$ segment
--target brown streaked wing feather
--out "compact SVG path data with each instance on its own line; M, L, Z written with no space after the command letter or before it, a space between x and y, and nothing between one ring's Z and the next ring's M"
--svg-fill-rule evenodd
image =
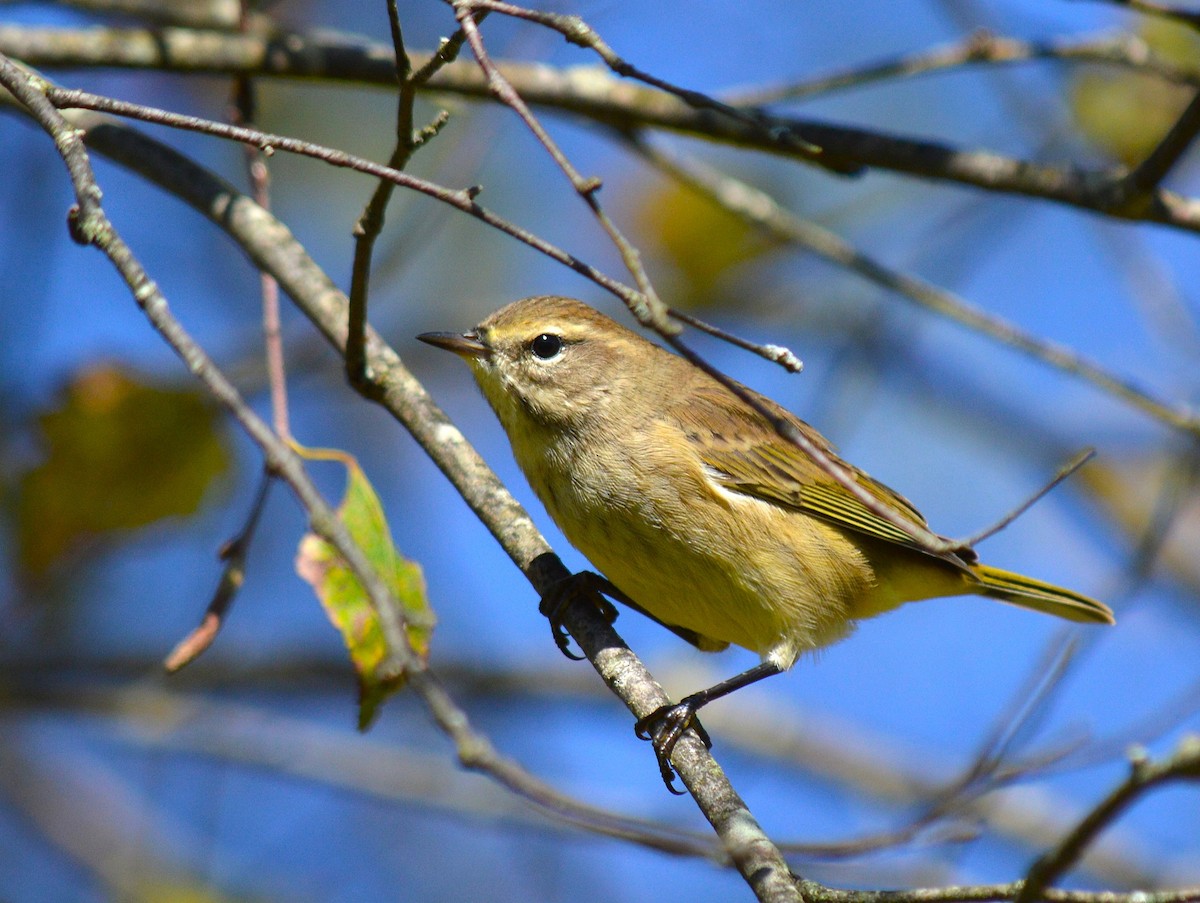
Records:
M837 525L896 544L915 547L911 536L871 511L802 452L781 438L770 424L756 412L742 404L724 387L714 384L689 393L685 402L675 405L669 413L690 440L716 480L727 489L820 517ZM876 498L923 527L926 522L918 510L903 496L839 458L828 440L810 426L763 395L752 393L757 400L799 430L813 445L857 475L860 486Z

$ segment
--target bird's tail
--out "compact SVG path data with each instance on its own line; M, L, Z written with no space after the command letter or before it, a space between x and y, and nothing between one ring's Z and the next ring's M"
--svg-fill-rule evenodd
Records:
M1103 603L1076 592L1015 573L983 565L974 565L972 570L980 583L980 594L1019 606L1078 622L1113 624L1115 619L1112 611Z

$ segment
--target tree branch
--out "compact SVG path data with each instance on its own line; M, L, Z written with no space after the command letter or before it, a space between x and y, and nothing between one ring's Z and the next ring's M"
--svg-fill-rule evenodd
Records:
M1031 866L1014 903L1032 903L1045 897L1048 886L1069 870L1095 837L1139 797L1155 786L1173 780L1200 781L1200 735L1192 735L1184 738L1173 755L1159 762L1153 762L1144 750L1136 749L1131 755L1131 769L1128 778L1100 803L1054 848L1046 853Z
M331 344L345 354L347 299L315 264L282 224L237 190L165 146L92 114L77 114L72 122L87 132L88 145L176 195L230 234L260 268L270 272ZM371 395L406 426L541 594L569 574L521 507L434 403L391 348L368 328L366 346ZM713 826L728 855L761 900L799 900L786 863L698 738L688 733L675 749L674 764L700 809ZM565 612L564 624L610 688L641 718L669 701L664 691L594 607L575 600ZM470 724L429 671L416 664L408 670L412 687L420 694L439 725L453 739L463 766L486 771L506 786L551 808L564 806L560 798L503 757ZM265 423L242 420L277 468L289 467L290 449L278 447ZM309 512L324 510L322 500L306 494L300 496ZM332 528L313 514L315 532L336 534ZM283 470L289 483L305 485L306 477ZM357 571L354 543L345 558ZM254 418L246 409L238 418Z
M807 250L932 313L942 316L1055 368L1078 377L1169 426L1200 437L1200 415L1189 406L1173 404L1065 346L1045 340L975 306L960 297L919 278L887 267L881 262L858 250L831 230L790 213L766 193L699 160L653 146L636 134L624 136L636 152L655 166L733 214L774 237Z
M1191 85L1200 88L1200 73L1194 67L1180 66L1157 54L1144 39L1134 34L1104 34L1092 37L1027 41L977 30L962 40L865 64L857 64L829 74L786 84L738 91L725 97L728 102L749 106L761 106L800 100L903 78L908 78L975 65L1006 65L1037 61L1090 64L1124 69L1157 77L1170 83Z
M1124 168L1084 169L1071 165L1045 165L986 151L966 151L947 144L800 118L763 114L760 127L709 109L697 109L674 95L620 81L601 68L560 68L505 61L496 68L528 104L628 130L656 128L805 161L793 146L796 137L821 148L826 162L842 169L875 168L1002 193L1042 199L1119 219L1151 222L1200 233L1200 200L1161 189L1153 190L1143 204L1121 205L1111 188L1128 174ZM363 40L353 41L322 34L281 33L271 38L184 29L43 28L0 26L0 51L39 67L120 67L188 73L217 73L318 79L382 85L394 85L394 58L390 48ZM487 78L475 65L461 61L446 65L427 84L428 90L487 100L493 99ZM413 53L413 65L419 68L427 57Z
M385 178L446 203L529 245L597 283L621 299L633 313L650 313L646 296L475 203L475 190L454 191L341 151L292 138L260 132L110 99L79 91L67 91L48 85L45 93L56 105L117 112L123 115L244 142L263 148L277 148L319 159L330 164ZM796 446L870 511L907 534L919 546L934 555L967 550L967 544L938 535L862 487L851 470L833 458L787 420L767 408L758 397L704 360L673 334L660 332L668 343L695 366L706 372L762 415L782 438ZM743 345L792 370L797 369L795 356L777 346ZM357 388L373 396L370 380Z

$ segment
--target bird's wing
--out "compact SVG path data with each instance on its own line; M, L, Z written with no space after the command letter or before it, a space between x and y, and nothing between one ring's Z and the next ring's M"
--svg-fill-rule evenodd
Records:
M696 450L711 478L723 488L819 517L838 526L898 545L919 548L911 535L875 513L826 472L803 451L780 437L770 422L746 406L724 387L715 383L688 394L686 402L672 406L670 416ZM839 458L830 443L817 431L763 395L752 393L767 409L796 428L817 448L856 476L860 487L904 518L924 528L926 520L905 497ZM945 556L961 566L958 556Z

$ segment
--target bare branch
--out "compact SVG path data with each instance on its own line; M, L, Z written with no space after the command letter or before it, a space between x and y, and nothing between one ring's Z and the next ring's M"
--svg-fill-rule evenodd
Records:
M348 310L348 335L345 365L351 382L359 382L365 379L365 338L371 262L375 242L383 227L385 212L396 186L394 182L381 178L353 229L355 242ZM404 169L417 146L413 125L413 106L415 98L415 86L412 80L412 65L406 49L396 0L388 0L386 5L392 38L398 94L395 132L396 142L388 162L388 168L399 171Z
M648 144L637 135L626 135L634 149L659 168L741 218L783 240L802 247L890 291L928 311L938 314L1027 354L1036 359L1085 380L1164 423L1193 435L1200 435L1200 417L1192 407L1171 404L1124 377L1118 376L1067 347L1035 336L1002 319L979 309L956 295L909 274L894 270L860 251L828 229L789 213L767 194L694 158L687 158Z
M47 95L56 106L63 108L91 109L246 143L271 151L280 150L314 158L331 165L364 173L422 193L471 216L526 244L589 279L623 300L637 298L636 291L556 246L502 218L475 202L479 188L450 189L343 151L288 137L234 126L104 97L86 92L65 90L52 85L47 87Z
M913 53L900 55L872 63L852 66L840 71L795 83L735 92L724 96L728 102L746 106L762 106L800 100L903 78L910 78L977 64L1002 65L1044 60L1115 67L1155 76L1171 83L1200 86L1200 74L1193 68L1179 66L1157 55L1141 37L1132 34L1102 35L1094 37L1026 41L977 30L965 39Z
M1047 483L995 523L965 540L968 545L973 546L996 534L1004 529L1096 456L1095 448L1087 448L1061 467Z
M966 151L944 143L914 139L888 133L783 116L769 117L770 129L754 128L736 119L696 109L675 96L615 79L602 70L555 70L547 66L504 61L496 68L528 104L580 116L625 130L648 128L663 129L803 160L781 135L793 135L821 147L827 161L842 168L873 167L933 180L963 184L987 191L1042 199L1119 219L1153 222L1192 232L1200 232L1200 199L1156 188L1145 204L1121 205L1111 188L1128 174L1124 168L1084 169L1071 165L1046 165L986 151ZM251 74L395 84L391 49L365 41L349 41L325 35L283 34L271 39L182 29L55 29L0 26L0 50L39 67L111 66L197 73ZM427 85L428 89L480 99L493 98L488 80L474 65L459 62L446 65ZM424 59L413 53L418 69Z
M614 244L637 286L639 294L631 298L622 298L638 321L666 338L679 334L680 328L669 320L666 307L657 294L642 264L639 252L628 240L602 208L596 196L602 182L596 177L584 178L574 167L529 109L525 102L488 55L474 17L473 3L468 0L453 0L455 14L480 67L487 79L489 91L502 103L511 108L527 126L571 183L572 187L586 204Z
M1173 755L1159 762L1152 761L1144 750L1136 749L1131 753L1131 769L1128 778L1100 803L1054 848L1041 857L1031 867L1013 903L1032 903L1043 898L1049 885L1069 870L1093 839L1139 797L1155 786L1173 780L1200 781L1200 735L1192 735L1184 738Z
M244 581L246 559L274 476L268 471L264 471L251 509L239 533L221 547L219 557L224 564L219 582L199 626L176 645L163 663L165 670L172 673L191 663L211 645L222 626L226 615Z
M680 87L640 69L617 55L598 33L579 16L530 9L497 0L460 0L467 6L494 11L517 18L539 23L560 33L571 43L593 50L610 70L620 76L632 78L673 95L696 109L712 110L756 128L772 129L768 119L757 111L740 108L697 91ZM819 165L826 165L820 148L789 132L772 136L789 142L797 153L808 158ZM833 171L846 172L835 165Z
M131 131L79 113L75 125L86 127L91 146L176 194L235 238L257 265L272 273L328 340L344 355L347 299L315 265L284 226L235 189L165 147ZM402 421L540 593L568 575L528 516L411 375L393 350L367 329L368 370L372 375L371 395ZM674 764L736 867L763 900L798 899L787 865L699 739L687 734L675 749ZM484 771L509 788L547 808L569 812L574 805L501 756L482 735L478 735L430 671L420 665L408 667L409 679L440 727L453 739L463 766ZM607 684L640 718L669 702L664 692L606 621L591 606L577 601L568 606L563 622ZM248 410L237 413L277 470L293 465L291 455ZM336 533L336 520L329 528L320 516L324 502L305 491L300 495L317 533ZM286 480L307 487L302 469L298 474L283 470ZM348 553L345 557L357 573L370 569Z

